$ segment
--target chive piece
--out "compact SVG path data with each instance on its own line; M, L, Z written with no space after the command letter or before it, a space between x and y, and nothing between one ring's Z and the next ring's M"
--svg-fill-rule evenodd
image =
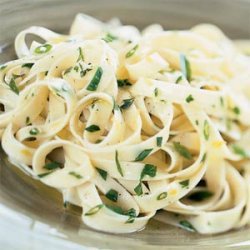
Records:
M70 67L68 68L64 71L64 75L69 74L67 73L71 73L70 72L73 68L74 67Z
M115 160L118 171L123 178L124 175L121 167L118 156L118 152L116 149L115 156Z
M168 193L167 192L163 192L157 196L157 200L162 200L166 198L167 198Z
M41 178L45 177L53 172L54 171L49 171L51 172L48 172L36 175L39 177L40 178Z
M154 91L154 96L157 97L159 93L158 88L155 88Z
M10 89L15 93L18 95L19 95L19 90L16 84L14 79L12 78L9 84Z
M44 44L44 45L39 46L33 51L37 54L43 54L48 52L52 49L52 45L48 44Z
M83 55L82 48L80 47L78 48L79 54L77 61L78 62L82 60L83 62L84 60L84 56Z
M124 98L123 103L120 107L120 109L127 109L133 104L134 100L135 99L131 98L129 99L125 99Z
M44 75L45 74L46 77L48 75L48 71L45 71Z
M136 161L142 161L150 154L153 149L153 148L149 149L146 149L139 153L135 160Z
M7 66L8 65L1 65L0 68L0 70L4 70Z
M241 147L237 145L233 145L232 147L235 154L242 156L244 158L249 158L249 156L245 150Z
M138 197L139 196L143 194L141 180L140 182L134 189L134 190Z
M174 148L180 155L189 160L193 159L192 158L192 156L188 149L184 146L182 145L178 142L173 142Z
M127 221L124 223L133 223L136 216L136 212L134 208L132 208L126 211L124 211L121 207L112 205L106 205L106 207L116 213L123 215L128 215L129 217Z
M182 188L189 188L189 179L186 180L178 182L180 183L178 184L180 184Z
M118 87L132 86L130 85L132 85L129 81L128 79L118 79L117 81Z
M190 64L188 60L184 54L180 54L180 64L181 70L186 79L190 82L191 80L191 69Z
M91 125L85 128L85 130L92 133L93 132L100 131L100 127L98 125L92 124L94 125Z
M33 68L31 67L35 64L33 63L25 63L24 65L23 63L21 67L23 68L27 67L25 68Z
M79 69L79 66L75 66L73 69L78 73Z
M92 69L93 68L89 68L83 69L83 68L81 64L79 64L80 68L80 76L83 77L87 74L87 72L91 71Z
M125 214L124 210L122 208L118 206L112 205L105 205L106 207L116 213L123 215Z
M96 169L102 178L106 181L108 173L106 173L108 172L104 170L96 167Z
M130 51L126 53L126 58L128 58L134 55L139 46L138 44L134 46Z
M197 120L195 120L195 124L198 126L199 125L199 121Z
M87 211L84 215L86 216L90 216L96 214L100 209L104 207L104 205L102 204L100 204L96 206Z
M207 120L205 120L204 123L203 133L206 140L210 139L209 138L210 130L209 124Z
M136 212L134 208L129 209L126 213L126 215L130 216L129 217L127 221L125 222L126 224L133 223L135 219L136 215Z
M44 165L43 168L47 169L48 170L52 170L56 169L61 168L62 164L58 162L54 161L56 162L50 162Z
M194 101L194 99L192 95L191 94L186 98L186 102L189 103L193 101Z
M28 132L32 135L37 135L39 132L40 131L36 128L33 128Z
M100 67L98 67L91 81L87 87L87 90L91 91L95 91L97 89L101 79L103 72L102 68Z
M198 191L193 193L187 197L189 200L196 201L202 201L213 196L213 193L209 191Z
M207 154L208 153L204 153L204 154L201 160L203 162L206 160Z
M83 176L73 171L69 172L68 174L73 176L78 179L82 179L83 177Z
M162 142L163 138L162 137L158 137L156 138L157 146L160 147L162 146Z
M175 83L178 84L182 79L182 75L181 75L176 79Z
M107 33L105 37L101 39L108 43L113 42L113 41L118 39L119 38L109 33Z
M239 106L238 108L237 106L233 108L233 112L237 115L241 114L240 113L240 111Z
M108 199L112 201L117 202L118 198L118 192L116 190L112 189L110 189L105 195Z
M26 123L27 126L31 125L30 118L28 115L26 118L25 124Z
M155 177L157 171L157 167L153 165L149 164L145 164L145 165L141 173L140 180L142 180L143 179L145 175L147 175L151 177Z
M182 228L187 230L191 232L196 232L196 230L190 222L186 220L183 220L179 222L179 223Z
M224 105L224 101L223 97L220 97L220 103L223 108Z

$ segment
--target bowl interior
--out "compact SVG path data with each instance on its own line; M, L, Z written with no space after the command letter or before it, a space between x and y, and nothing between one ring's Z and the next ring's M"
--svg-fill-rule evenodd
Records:
M185 246L218 246L246 244L250 234L250 228L218 235L212 235L206 236L189 233L161 223L153 219L147 226L145 230L130 235L114 235L97 232L87 228L82 224L79 211L76 207L63 208L61 196L58 192L36 181L32 180L15 167L9 163L1 149L0 154L0 235L6 235L0 238L4 246L10 246L15 247L18 239L19 245L24 249L35 245L39 249L46 245L63 248L73 245L77 250L80 245L117 249L139 249L143 248L158 249L165 246L181 248ZM15 57L13 46L14 37L23 29L33 25L42 26L61 32L67 32L74 17L79 11L106 21L112 17L119 17L123 23L136 25L141 28L152 23L160 23L167 29L180 29L189 28L201 22L212 23L219 26L230 38L250 38L249 24L250 20L250 1L244 0L231 1L215 0L206 1L200 0L159 0L155 1L145 0L128 0L124 1L120 0L93 1L81 0L66 1L68 0L55 1L45 0L41 1L13 0L8 1L0 0L1 9L0 22L0 64Z

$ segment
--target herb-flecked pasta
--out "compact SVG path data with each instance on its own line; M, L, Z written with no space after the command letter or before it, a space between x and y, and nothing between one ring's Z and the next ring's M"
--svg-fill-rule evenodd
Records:
M143 229L151 218L204 234L223 232L250 224L250 58L215 26L208 24L201 24L190 29L177 31L165 30L159 25L152 25L140 32L135 26L123 25L116 18L105 24L86 15L78 14L73 22L69 35L59 34L42 27L31 27L19 33L15 40L15 48L18 59L3 64L0 69L0 135L2 147L11 161L28 174L44 183L61 191L64 201L82 207L82 221L93 229L116 233L130 233ZM29 47L24 39L31 33L45 40L43 44L33 41Z

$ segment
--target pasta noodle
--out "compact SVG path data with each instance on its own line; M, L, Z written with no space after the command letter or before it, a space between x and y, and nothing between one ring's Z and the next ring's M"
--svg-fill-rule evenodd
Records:
M144 228L148 221L153 217L160 221L204 234L223 232L250 224L250 58L245 54L215 26L208 24L201 24L189 30L171 31L164 31L160 25L151 25L141 32L135 27L122 25L116 18L105 24L86 15L78 14L73 22L69 35L62 35L41 27L31 27L19 33L15 40L15 48L18 59L3 64L0 69L0 132L1 144L9 159L29 175L62 192L65 204L70 203L82 207L82 219L85 224L93 229L115 233L130 233ZM25 40L28 34L36 35L46 42L40 43L34 40L29 47ZM244 42L244 51L248 51L250 47L248 42Z

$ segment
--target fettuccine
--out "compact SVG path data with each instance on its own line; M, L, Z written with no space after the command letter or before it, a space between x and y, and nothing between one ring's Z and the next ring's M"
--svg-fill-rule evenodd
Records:
M82 207L82 219L85 224L93 229L115 233L130 233L143 229L152 217L164 222L204 234L223 232L250 224L250 58L215 26L207 24L198 25L189 30L173 31L166 31L159 25L152 25L140 32L135 26L124 26L116 18L105 24L84 14L78 14L73 22L69 35L63 35L41 27L31 27L19 33L15 40L15 48L18 59L3 64L0 69L0 135L2 147L11 161L32 177L38 179L45 184L61 191L66 207L68 203ZM39 42L34 40L29 47L25 38L30 34L40 38ZM249 42L244 42L244 50L249 47Z

